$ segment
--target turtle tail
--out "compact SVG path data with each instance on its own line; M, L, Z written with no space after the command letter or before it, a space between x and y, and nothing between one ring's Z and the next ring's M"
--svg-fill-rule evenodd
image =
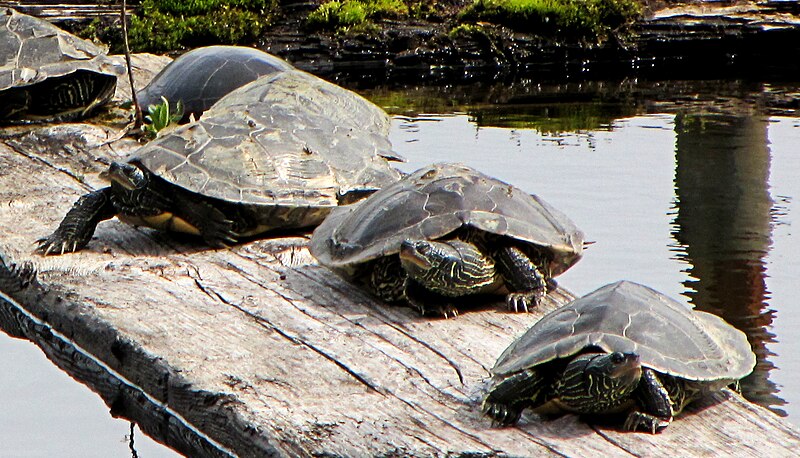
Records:
M530 369L518 373L494 383L490 388L482 404L482 412L493 419L495 423L502 425L511 425L517 422L525 408L542 404L547 383L535 370Z

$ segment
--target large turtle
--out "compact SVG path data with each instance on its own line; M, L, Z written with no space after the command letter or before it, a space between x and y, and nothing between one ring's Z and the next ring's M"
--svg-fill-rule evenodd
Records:
M521 311L533 306L546 292L548 280L568 269L581 258L584 237L571 220L538 197L463 165L443 163L425 167L371 196L359 204L336 209L313 233L310 252L322 263L346 277L360 280L380 298L391 302L405 299L424 314L435 313L447 317L459 313L455 303L462 296L485 293L507 293L507 303L511 309Z
M98 107L109 101L114 93L118 76L124 71L105 55L105 51L92 43L69 34L43 20L19 13L10 8L0 8L0 122L73 120L85 117Z
M237 46L209 46L194 49L180 56L160 71L147 86L137 93L139 104L146 109L150 105L161 103L161 97L166 98L174 113L179 102L184 110L181 122L187 122L192 114L196 119L221 98L236 89L262 76L278 72L295 70L293 66L281 59L265 52L252 48Z
M516 422L526 407L541 415L568 412L591 415L610 414L627 414L623 427L631 431L642 429L654 433L668 425L687 404L710 392L720 390L752 372L756 360L746 336L717 316L688 308L648 287L628 281L621 281L603 287L546 315L503 352L492 370L494 377L483 403L483 411L504 425Z
M128 223L200 235L211 246L220 246L270 230L309 227L320 223L332 208L341 203L349 203L399 179L400 173L390 167L385 157L394 157L387 135L389 118L382 110L355 94L304 72L292 71L263 77L229 94L197 121L183 126L139 149L125 163L113 163L105 174L112 185L81 197L52 235L40 241L39 250L48 255L79 250L89 242L98 222L116 216Z

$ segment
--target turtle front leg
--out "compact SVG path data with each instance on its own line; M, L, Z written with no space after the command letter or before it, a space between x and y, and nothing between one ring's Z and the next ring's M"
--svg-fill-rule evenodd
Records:
M528 369L492 384L483 400L481 407L482 412L493 419L493 423L501 425L511 425L517 422L525 408L537 406L545 403L549 386L548 380L532 369Z
M404 295L408 303L419 311L422 316L442 316L445 318L455 318L460 313L453 302L453 298L434 293L410 278L406 278L404 286Z
M539 266L522 250L514 246L505 246L498 249L495 254L496 266L503 277L510 292L507 296L506 300L509 310L516 312L527 312L538 304L547 293L547 281Z
M111 218L117 213L111 198L112 192L111 187L106 187L82 196L73 206L64 218L55 232L48 237L37 240L38 246L36 250L46 255L61 254L78 251L87 245L91 239L98 223Z
M635 431L641 429L648 431L654 434L668 426L674 417L673 404L669 392L655 372L644 367L636 393L639 409L630 413L622 428L628 431Z

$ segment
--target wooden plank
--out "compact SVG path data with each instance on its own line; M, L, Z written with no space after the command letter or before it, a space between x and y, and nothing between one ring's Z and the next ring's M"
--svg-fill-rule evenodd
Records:
M294 456L469 456L793 456L800 447L800 431L788 422L728 391L703 401L659 435L623 433L609 427L587 425L571 414L549 422L527 417L517 428L494 428L477 407L492 364L502 350L541 315L572 298L559 289L533 314L509 314L497 306L468 312L453 320L424 319L408 308L385 306L316 264L305 249L306 236L259 240L224 250L210 250L192 240L128 226L115 220L102 224L86 251L47 259L32 252L33 241L50 233L78 196L103 185L96 176L108 161L123 158L138 145L129 139L103 144L117 133L111 127L66 125L51 127L2 129L0 148L0 251L7 264L0 268L0 323L10 334L33 340L60 366L98 392L115 414L138 421L143 430L187 455ZM36 268L37 280L10 275L10 263Z

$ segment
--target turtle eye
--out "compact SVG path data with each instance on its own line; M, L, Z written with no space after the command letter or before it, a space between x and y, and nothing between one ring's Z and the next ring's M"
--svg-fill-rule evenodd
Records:
M611 354L611 359L612 363L617 364L624 362L625 358L623 354L616 352Z

